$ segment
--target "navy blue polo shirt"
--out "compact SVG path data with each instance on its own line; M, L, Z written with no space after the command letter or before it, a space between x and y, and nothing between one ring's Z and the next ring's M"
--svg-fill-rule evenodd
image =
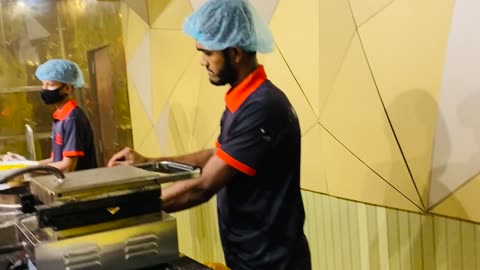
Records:
M79 170L95 168L97 167L97 163L92 130L88 119L82 109L78 106L74 100L69 100L62 108L55 111L53 115L52 134L52 152L53 162L61 161L65 157L77 157L77 164L75 170Z
M233 270L288 269L310 269L310 256L308 244L303 231L305 213L300 191L300 160L301 134L298 119L292 106L284 93L267 80L263 67L261 65L237 86L226 93L226 107L221 120L221 132L218 138L216 155L239 171L231 182L219 191L217 201L220 234L227 264Z

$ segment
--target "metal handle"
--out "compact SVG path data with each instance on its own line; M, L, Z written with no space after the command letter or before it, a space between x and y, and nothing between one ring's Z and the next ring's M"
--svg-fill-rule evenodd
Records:
M38 165L40 166L35 166L18 169L13 171L13 172L0 177L0 184L3 184L16 177L24 174L30 172L49 172L53 174L57 177L57 182L61 183L65 180L65 176L62 171L61 171L55 167L46 165Z
M35 146L34 135L32 127L28 124L25 124L25 134L27 149L28 155L28 159L32 160L36 160Z
M178 162L168 161L160 161L158 162L150 162L146 163L134 164L134 166L143 169L151 171L167 173L172 173L185 172L194 171L198 170L201 171L201 167L193 165Z

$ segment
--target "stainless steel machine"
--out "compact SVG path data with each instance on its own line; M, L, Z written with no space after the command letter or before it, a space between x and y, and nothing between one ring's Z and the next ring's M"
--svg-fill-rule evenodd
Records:
M47 171L51 174L30 178L29 192L21 196L22 213L15 222L18 241L12 248L22 249L24 255L40 270L50 270L65 269L69 270L92 269L141 269L154 267L150 269L209 269L179 254L177 237L176 220L162 211L161 196L161 184L174 181L187 179L199 176L200 168L174 162L160 162L129 166L123 166L87 170L63 174L54 168L47 166L41 166L18 170L13 176L29 171L38 170Z

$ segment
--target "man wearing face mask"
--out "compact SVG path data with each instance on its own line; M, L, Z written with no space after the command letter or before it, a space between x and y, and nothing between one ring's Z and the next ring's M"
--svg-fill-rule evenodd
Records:
M71 61L60 59L52 59L40 65L37 69L35 75L43 83L40 92L40 96L46 105L52 105L57 108L53 115L52 132L52 146L50 158L42 160L38 163L53 166L64 172L95 168L97 167L97 163L92 130L88 119L82 109L78 107L72 96L74 89L81 88L84 84L83 74L78 65ZM3 157L3 160L18 159L22 157L12 153L9 153Z

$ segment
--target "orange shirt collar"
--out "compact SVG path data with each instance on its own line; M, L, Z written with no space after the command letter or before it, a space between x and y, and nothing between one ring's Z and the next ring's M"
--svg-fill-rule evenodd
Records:
M61 109L57 109L53 114L53 118L59 120L64 120L71 112L77 105L75 101L76 100L70 100L66 103L64 105Z
M251 73L239 84L235 87L228 91L225 97L226 106L231 112L235 112L252 93L264 82L267 78L266 74L262 65L260 65L256 70Z

